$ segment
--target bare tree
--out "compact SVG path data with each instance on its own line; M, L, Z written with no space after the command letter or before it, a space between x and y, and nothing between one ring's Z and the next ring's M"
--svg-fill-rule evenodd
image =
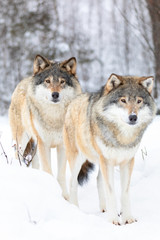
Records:
M148 9L150 14L152 26L152 36L154 45L154 49L155 67L155 79L156 77L155 86L154 97L157 98L158 96L158 81L160 84L160 1L158 0L146 0Z

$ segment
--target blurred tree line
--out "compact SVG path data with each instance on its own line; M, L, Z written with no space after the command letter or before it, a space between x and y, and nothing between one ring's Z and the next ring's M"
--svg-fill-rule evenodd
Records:
M155 75L155 80L154 97L158 98L159 95L158 88L160 77L160 4L159 0L83 0L79 1L67 0L46 0L4 0L0 2L0 114L6 113L11 99L12 92L19 81L23 78L32 74L34 56L40 54L50 59L61 60L76 56L78 64L77 69L79 79L84 91L94 91L100 88L106 81L109 76L112 72L119 74L130 75Z

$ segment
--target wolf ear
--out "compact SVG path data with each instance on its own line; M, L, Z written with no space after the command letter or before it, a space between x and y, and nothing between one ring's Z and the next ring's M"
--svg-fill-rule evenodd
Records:
M35 58L34 62L33 71L34 75L35 75L46 68L47 67L51 64L49 60L39 55L38 54Z
M153 86L153 80L154 80L153 76L148 77L142 78L142 80L140 80L140 84L150 93L152 92Z
M121 83L122 82L120 76L119 76L115 74L111 74L111 75L108 80L105 87L105 92L107 93L111 91L113 89L118 87Z
M60 67L66 69L67 71L68 72L74 75L76 75L76 64L77 66L76 62L76 58L74 57L71 58L65 61L60 64Z

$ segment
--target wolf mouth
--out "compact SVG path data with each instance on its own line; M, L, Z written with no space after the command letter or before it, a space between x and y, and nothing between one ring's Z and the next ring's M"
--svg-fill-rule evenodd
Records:
M55 103L55 104L60 102L60 100L58 99L52 99L51 102Z
M136 125L138 123L136 122L128 122L129 125Z

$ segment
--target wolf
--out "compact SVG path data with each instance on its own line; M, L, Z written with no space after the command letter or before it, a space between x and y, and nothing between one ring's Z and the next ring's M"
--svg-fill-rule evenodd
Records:
M57 148L58 168L58 172L57 177L65 198L67 194L67 190L65 184L65 178L64 174L65 164L66 163L63 142L62 132L64 120L67 108L69 104L77 95L81 93L81 87L76 74L76 59L73 57L67 60L60 62L51 61L41 55L37 55L34 60L33 69L33 76L23 79L17 86L12 96L9 112L9 119L12 133L12 137L15 144L16 158L20 158L21 162L24 159L30 161L32 160L32 166L36 168L42 167L40 168L52 175L50 149L53 148Z
M71 171L70 193L69 200L73 204L78 205L77 192L77 187L79 179L78 175L82 165L85 161L86 157L93 164L97 163L99 166L99 171L97 177L97 185L99 197L99 202L101 211L106 211L106 198L107 196L108 210L108 221L116 225L125 224L134 222L137 220L131 214L129 194L129 188L131 176L134 164L134 157L146 128L152 121L156 113L156 106L151 94L153 86L153 77L122 76L112 73L105 85L98 93L85 93L78 96L69 106L66 115L63 132L67 159L68 159ZM118 165L120 169L121 189L121 220L117 213L116 200L114 186L114 167ZM84 179L80 179L81 183Z

